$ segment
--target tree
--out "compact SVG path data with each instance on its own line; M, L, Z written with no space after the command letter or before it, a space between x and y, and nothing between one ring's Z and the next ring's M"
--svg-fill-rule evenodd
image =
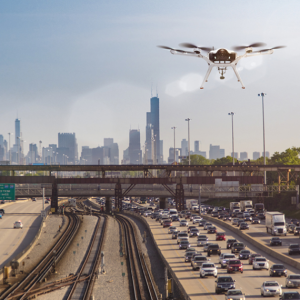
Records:
M227 157L219 158L213 161L213 165L227 165L232 164L232 157L230 156L225 156ZM237 162L237 159L234 159L235 162Z
M200 155L192 154L194 155L190 155L191 165L210 165L211 163L209 159L207 159L204 157ZM188 158L184 159L182 161L183 166L184 165L188 165L189 163L189 162Z
M300 152L300 148L299 148L294 147L286 149L284 152L278 153L280 152L275 152L271 158L270 161L271 164L276 164L276 165L280 164L289 165L299 165L300 163L300 157L299 159Z

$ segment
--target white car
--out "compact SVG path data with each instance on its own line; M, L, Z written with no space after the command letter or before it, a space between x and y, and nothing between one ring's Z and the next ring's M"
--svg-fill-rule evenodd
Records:
M236 256L234 254L228 253L222 253L219 258L219 263L221 264L221 268L226 268L228 263L228 260L231 259L236 259Z
M238 223L240 219L238 218L233 218L231 222L233 226L234 225L238 225Z
M261 287L261 295L264 296L272 296L281 295L282 293L282 289L280 284L276 281L264 281Z
M209 222L205 223L204 228L204 230L207 230L209 226L213 226L212 223L207 223Z
M253 261L253 270L262 269L270 270L269 269L269 261L264 257L255 257Z
M300 287L300 274L291 274L287 276L286 281L286 286L287 288Z
M245 300L245 294L243 294L241 290L235 289L230 289L230 291L229 289L225 295L225 300Z
M215 267L214 263L203 263L201 267L200 268L200 278L202 278L206 276L214 276L216 278L217 276L217 272L218 274L216 266Z
M170 234L171 234L175 231L177 230L176 226L170 226L168 232Z
M193 223L194 224L198 223L203 219L199 216L196 216L195 218L194 216Z
M180 220L180 226L188 226L188 222L184 219L182 220Z
M23 227L23 225L20 219L18 222L17 220L14 224L14 228L21 228L22 230Z

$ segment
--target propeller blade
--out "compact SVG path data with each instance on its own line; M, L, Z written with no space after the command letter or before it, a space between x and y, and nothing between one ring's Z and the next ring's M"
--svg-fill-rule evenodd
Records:
M262 47L267 45L264 43L254 43L252 44L251 44L247 47L252 47L253 48L258 47Z
M254 43L252 44L251 44L247 46L235 46L234 45L233 50L238 51L243 50L250 47L252 48L265 46L267 44L261 43Z
M214 49L211 47L204 47L196 46L195 44L187 43L182 43L178 45L180 45L180 46L188 48L192 48L201 49L201 50L209 52L210 51Z
M268 49L266 49L258 50L251 53L255 53L266 52L270 50L274 50L284 48L287 46L278 46Z
M158 45L157 47L168 50L174 50L174 49L167 46Z

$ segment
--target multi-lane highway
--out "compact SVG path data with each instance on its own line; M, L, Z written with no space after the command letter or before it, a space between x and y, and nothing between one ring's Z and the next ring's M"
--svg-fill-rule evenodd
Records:
M40 214L42 207L42 200L37 199L36 203L35 201L26 201L22 203L15 203L11 205L7 206L3 206L5 213L0 221L0 269L8 262L13 259L16 255L24 250L31 242L38 231L40 227L41 222L41 218ZM23 224L23 229L14 229L13 226L14 222L19 221L17 220L21 220ZM45 205L46 208L49 205Z
M224 299L224 295L219 295L215 294L215 277L210 277L200 280L199 271L193 271L190 264L184 262L184 254L185 250L179 250L176 240L172 240L167 228L163 228L158 222L149 218L146 218L158 245L163 254L183 286L192 300L201 299ZM243 261L244 265L244 270L243 274L239 273L231 274L232 278L236 280L236 288L240 289L246 294L246 298L251 299L256 299L263 298L260 292L260 288L263 282L269 280L275 280L284 286L282 290L289 290L285 288L285 277L275 278L269 276L269 271L263 270L254 271L247 261ZM218 231L226 232L226 238L231 238L233 237L246 244L251 253L259 253L266 257L269 260L270 266L274 263L281 263L281 261L274 258L255 247L242 238L236 235L228 229L215 223ZM216 263L219 275L227 275L226 269L221 269L218 263L218 256L211 256L211 262ZM292 267L287 265L288 270L288 274L299 274L300 271ZM222 253L229 252L225 247L227 243L223 241L216 242L222 246ZM196 238L190 238L191 244L192 247L196 247ZM210 241L215 242L215 234L208 235ZM202 254L206 256L206 254L200 246L198 249ZM206 234L206 231L205 231L199 227L201 234ZM175 222L174 226L179 226L179 222ZM185 230L186 228L181 227L181 230Z

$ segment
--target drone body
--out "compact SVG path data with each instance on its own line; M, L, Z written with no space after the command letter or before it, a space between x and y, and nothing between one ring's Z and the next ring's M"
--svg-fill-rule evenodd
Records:
M238 80L241 84L243 89L245 89L244 85L237 70L237 65L240 60L244 58L261 55L266 55L273 54L273 49L280 49L286 46L279 46L268 49L264 49L256 51L252 51L254 47L260 47L266 45L262 43L257 43L246 46L237 46L233 49L237 51L245 50L245 53L241 55L238 55L237 52L223 48L215 50L213 48L203 47L199 47L193 44L187 43L181 44L181 46L195 49L192 51L187 51L183 50L175 49L165 46L158 46L158 47L169 50L172 54L177 55L193 56L204 59L208 64L208 69L204 79L200 88L203 89L205 82L207 82L212 69L216 66L221 75L219 79L225 79L224 75L228 67L231 67L234 71L236 75ZM207 55L202 55L200 51L201 50L208 52Z

